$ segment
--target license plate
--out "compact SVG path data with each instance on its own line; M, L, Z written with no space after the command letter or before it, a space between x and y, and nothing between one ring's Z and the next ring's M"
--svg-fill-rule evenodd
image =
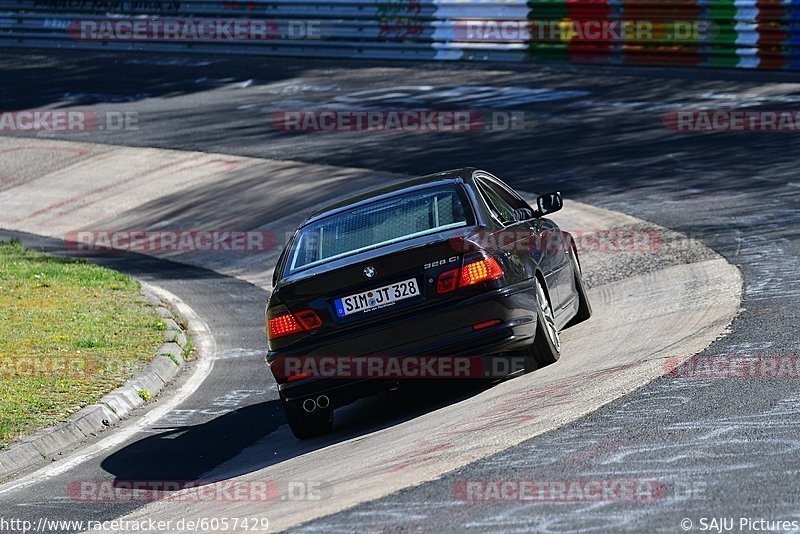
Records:
M376 309L391 305L399 301L414 297L420 294L416 279L411 279L391 284L360 293L355 294L334 300L337 316L344 317L352 314Z

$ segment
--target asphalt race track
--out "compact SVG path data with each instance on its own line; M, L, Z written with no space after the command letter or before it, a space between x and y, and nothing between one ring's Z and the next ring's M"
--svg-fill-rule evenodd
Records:
M716 306L715 296L738 289L738 275L705 246L740 268L744 284L738 315L722 336L693 342L702 356L767 357L797 355L800 180L794 174L796 133L677 133L666 128L663 115L677 109L799 109L798 75L647 68L318 62L137 55L35 54L3 54L2 109L72 106L101 112L136 112L138 129L38 135L30 143L91 150L95 173L102 157L119 157L97 143L232 155L239 166L229 178L217 169L187 177L172 173L177 189L162 197L142 183L135 192L149 195L146 202L94 215L95 229L119 220L123 227L177 220L183 226L237 222L284 231L312 207L337 196L401 177L466 165L485 167L522 191L561 190L567 198L627 214L677 232L676 243L656 264L646 254L612 259L598 255L588 270L603 321L602 334L578 329L564 335L579 353L593 342L633 356L649 370L623 384L607 399L569 378L569 349L557 365L487 389L475 386L375 398L344 410L333 435L303 443L291 439L264 364L263 308L269 286L265 268L245 260L226 271L203 257L155 259L126 254L93 257L177 294L206 322L216 342L209 379L157 424L140 427L148 408L86 446L100 444L116 432L131 430L131 439L52 477L44 466L0 488L0 514L4 517L109 519L132 514L200 514L209 507L72 502L63 487L73 480L193 480L213 474L217 479L302 464L303 460L364 441L379 455L396 429L419 428L439 416L463 417L458 408L480 402L513 404L518 389L560 383L557 393L591 401L589 411L573 407L530 440L513 428L474 430L475 450L452 452L460 460L447 463L451 451L404 456L411 472L436 472L428 481L398 473L394 486L372 487L360 480L366 498L335 511L342 496L333 485L319 503L275 503L264 515L279 518L278 507L293 505L305 511L282 523L306 532L355 532L392 530L681 531L681 520L717 517L800 520L797 489L800 395L797 379L710 379L663 377L663 357L687 357L681 317ZM524 116L522 127L469 133L285 133L270 124L274 112L301 109L361 109L475 109L493 117ZM465 481L523 479L558 481L630 479L662 481L667 492L654 502L466 502L455 489ZM0 227L31 232L2 234L67 254L56 224L81 227L66 209L23 220L6 210L33 213L16 191L32 192L43 175L55 179L66 162L39 154L31 160L16 140L0 139L4 152L0 180ZM648 285L666 300L672 283L676 288L670 328L631 331L637 320L602 295L630 295ZM325 462L291 476L319 481L370 463L368 458L353 458L351 466ZM647 275L710 262L720 267L712 276L693 266L694 285ZM153 405L167 404L203 365L199 362ZM644 347L666 340L660 360L650 359ZM597 226L606 214L575 206ZM173 153L153 153L153 158L178 158ZM716 334L727 324L720 310ZM166 198L186 208L173 211Z

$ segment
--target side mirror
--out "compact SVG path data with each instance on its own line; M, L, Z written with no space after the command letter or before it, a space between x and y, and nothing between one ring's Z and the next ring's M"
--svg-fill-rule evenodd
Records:
M560 192L554 192L552 193L548 193L541 195L537 198L537 205L540 217L560 210L563 206L563 199Z

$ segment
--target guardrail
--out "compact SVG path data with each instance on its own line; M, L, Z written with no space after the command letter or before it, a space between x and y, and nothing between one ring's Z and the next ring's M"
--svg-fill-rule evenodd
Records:
M288 56L441 60L564 61L580 63L682 65L787 69L800 69L800 0L532 0L329 0L325 1L275 0L0 0L0 47L30 47L123 50L140 50Z

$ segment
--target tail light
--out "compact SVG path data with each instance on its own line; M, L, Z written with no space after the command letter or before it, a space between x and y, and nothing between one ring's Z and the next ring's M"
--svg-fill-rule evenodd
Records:
M323 323L321 319L315 311L310 309L308 309L297 313L296 317L305 330L313 330L321 327Z
M440 274L437 280L437 293L441 294L453 291L457 288L459 273L460 269L456 268L444 272Z
M316 312L310 309L304 310L293 315L286 306L281 305L269 310L267 320L268 339L275 339L304 331L313 330L322 326L323 322Z
M448 270L440 274L437 280L437 293L441 294L451 292L459 288L498 278L504 275L503 269L494 257L486 256L466 263L460 268Z
M501 277L504 273L501 267L493 257L488 257L474 262L468 263L461 268L461 274L459 280L459 287L463 287L475 284L481 282Z
M306 373L297 374L288 376L287 381L290 382L313 376L313 372L304 372Z

